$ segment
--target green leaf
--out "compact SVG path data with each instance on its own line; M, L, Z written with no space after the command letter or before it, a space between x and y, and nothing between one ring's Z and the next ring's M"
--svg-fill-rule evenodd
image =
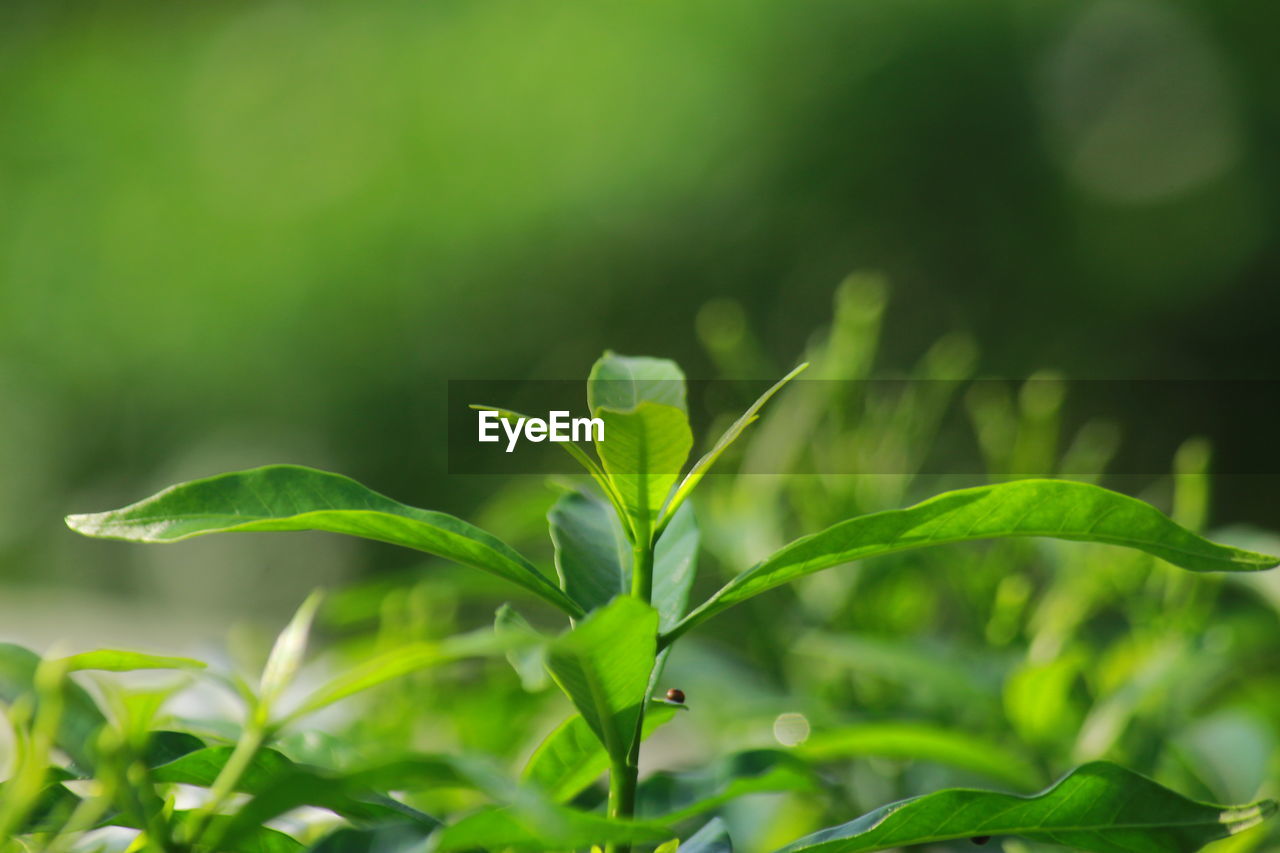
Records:
M474 813L437 833L432 840L434 849L441 852L482 849L489 850L515 849L540 851L588 848L593 845L663 842L674 835L666 826L653 822L610 819L600 815L557 806L535 816L510 808L491 808Z
M721 436L709 452L702 456L685 476L673 494L669 504L657 526L658 530L662 530L672 519L675 513L716 461L759 415L760 410L781 388L809 366L807 362L799 365L763 393Z
M414 819L425 825L434 826L438 822L388 798L375 795L372 786L362 786L342 776L295 763L274 749L262 749L255 756L237 782L235 791L257 796L268 795L277 810L270 817L303 805L326 808L346 818L357 821L377 821ZM155 782L211 787L233 752L233 747L212 747L195 751L154 769L151 777Z
M548 669L615 762L624 760L636 731L656 654L657 612L637 599L623 596L584 619L576 628L553 641L548 650Z
M603 408L621 411L633 410L645 401L659 403L676 408L683 412L687 412L685 378L683 372L675 362L660 358L622 356L607 351L593 366L587 381L588 406L593 415Z
M549 680L545 666L546 656L545 640L510 604L504 604L496 611L494 630L496 635L517 639L517 644L506 651L506 658L518 675L525 690L536 693L546 687Z
M278 636L264 668L260 683L261 701L269 707L288 686L302 662L314 617L322 599L322 593L318 590L309 595L295 613L290 622Z
M1023 790L1034 790L1044 782L1029 760L1018 752L967 733L925 724L888 722L854 724L815 733L794 749L797 754L810 762L823 762L865 756L930 761L981 774Z
M1191 571L1253 571L1274 567L1280 559L1214 543L1182 528L1158 510L1140 500L1084 483L1050 480L1023 480L945 493L906 509L880 512L851 519L794 542L732 580L664 637L666 643L692 627L738 602L819 570L869 557L940 544L990 538L1025 536L1105 543L1138 549Z
M145 766L153 768L160 765L169 763L198 750L204 749L206 745L204 741L194 735L185 732L162 730L149 732L143 759Z
M330 833L307 849L312 853L414 853L423 849L423 843L429 833L417 824L404 823L387 825L366 829L342 828Z
M571 491L559 498L548 515L551 537L555 547L555 560L564 590L588 612L606 604L616 596L631 591L632 546L615 515L605 503L589 495ZM685 506L655 545L653 603L660 614L660 627L665 630L675 625L683 615L696 571L699 531L690 506Z
M592 730L581 715L574 715L551 732L533 753L523 771L522 778L543 790L556 802L565 803L571 800L609 769L609 757ZM674 706L650 702L645 715L642 736L646 738L664 724L674 718L678 709Z
M96 734L106 722L104 716L88 693L82 688L68 680L63 682L63 708L55 743L82 769L92 769L95 763L94 746ZM35 676L42 659L32 651L14 644L0 643L0 701L10 705L25 695L36 696Z
M298 853L304 849L303 845L287 834L264 826L256 826L232 839L224 839L218 846L219 853ZM233 821L233 817L222 815L214 815L207 818L207 825L215 836L225 830ZM200 814L194 810L175 811L170 818L174 828L188 826ZM144 828L124 815L117 815L103 824L139 829Z
M118 672L163 669L206 669L206 663L194 659L179 657L156 656L143 653L117 650L97 650L76 654L60 659L67 672L91 670Z
M631 546L618 518L607 505L593 497L577 492L570 492L561 496L548 512L549 531L555 550L555 562L563 590L588 613L630 591Z
M645 401L629 412L603 408L596 413L604 422L604 439L596 444L605 470L627 513L630 525L638 542L649 542L656 522L688 456L692 446L692 436L686 415L682 410L663 404Z
M407 506L370 490L347 477L300 466L276 465L216 476L177 485L130 506L115 511L67 517L67 525L84 535L148 543L169 543L212 533L246 531L287 531L310 530L342 533L416 549L493 573L523 587L576 617L580 609L522 556L495 537L455 517Z
M739 797L755 793L817 790L813 775L803 760L792 754L779 750L762 749L747 751L731 755L709 768L682 774L656 773L640 785L638 796L639 810L642 815L656 817L667 823L674 824L718 807Z
M389 681L420 670L463 658L501 655L540 641L522 632L478 631L449 638L437 643L418 642L406 644L374 657L355 667L345 671L314 691L278 724L284 724Z
M679 853L733 853L733 847L725 823L720 817L711 820L688 839L682 842L677 849Z
M1098 853L1191 853L1208 843L1248 829L1275 812L1276 802L1265 801L1245 806L1219 806L1192 801L1136 773L1109 762L1093 762L1079 768L1045 791L1030 797L967 789L945 790L885 806L848 823L820 831L788 845L777 853L859 853L971 837L1012 835Z

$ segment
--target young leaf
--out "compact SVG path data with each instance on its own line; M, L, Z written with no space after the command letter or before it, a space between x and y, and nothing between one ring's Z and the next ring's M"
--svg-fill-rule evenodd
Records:
M591 496L575 492L561 496L548 515L551 535L556 551L555 560L564 590L588 612L631 590L631 545L616 517L603 502ZM655 545L653 604L660 614L660 627L664 630L674 626L683 614L696 569L699 532L690 507L685 507Z
M543 790L556 802L567 803L580 793L610 767L609 757L602 747L600 742L581 715L573 715L549 734L530 758L521 777ZM650 703L644 718L642 738L646 738L662 725L674 718L678 708L658 703Z
M877 722L854 724L815 733L795 749L796 754L811 762L826 762L855 757L873 756L887 758L930 761L984 775L1022 790L1034 790L1043 784L1040 774L1026 757L1000 744L987 741L968 733L921 723Z
M163 669L204 669L207 665L200 661L188 658L159 656L136 652L116 650L95 650L76 654L60 659L67 672L92 670L116 672Z
M506 658L518 675L525 690L536 693L546 687L549 679L545 668L546 650L542 636L510 604L504 604L496 611L494 629L495 635L516 640L515 644L506 651Z
M548 650L548 670L577 708L588 725L615 762L624 760L636 731L656 653L657 612L634 598L623 596L587 617L576 628L553 641Z
M683 372L675 362L660 358L622 356L607 351L593 366L587 381L588 406L593 415L603 408L625 411L638 407L642 402L649 401L674 407L683 412L687 412L685 380Z
M346 477L301 466L275 465L212 477L177 485L123 509L94 514L67 516L67 525L84 535L150 543L167 543L218 532L315 530L347 534L413 548L496 574L525 588L574 616L581 615L578 606L545 578L529 561L497 538L451 515L406 506L375 492Z
M685 476L673 494L669 503L657 525L657 530L661 532L672 519L675 513L715 462L758 416L761 409L781 388L809 366L807 362L799 365L763 393L721 436L709 452L702 456Z
M603 408L595 413L604 421L604 439L597 446L603 465L626 511L636 541L649 542L656 522L692 446L692 436L687 417L681 409L645 400L632 410L625 411Z
M1275 801L1263 801L1247 806L1218 806L1190 800L1144 777L1109 762L1095 762L1082 766L1039 795L1025 797L979 790L949 789L887 805L846 824L819 831L782 848L778 853L860 853L961 838L1012 835L1098 853L1191 853L1206 844L1252 827L1276 811Z
M298 609L288 625L278 636L264 668L260 684L261 699L269 708L292 680L303 659L312 623L322 598L322 592L318 590L309 595Z
M795 579L826 568L869 557L940 544L990 538L1025 536L1105 543L1138 549L1191 571L1256 571L1276 566L1280 559L1211 542L1181 527L1146 502L1085 483L1050 480L1023 480L945 493L907 509L886 511L853 518L792 543L732 580L663 637L665 643L734 604Z
M741 796L763 792L816 791L817 787L812 773L803 760L790 753L779 750L761 749L731 755L710 768L681 774L656 773L640 785L638 797L640 813L673 824L718 807Z

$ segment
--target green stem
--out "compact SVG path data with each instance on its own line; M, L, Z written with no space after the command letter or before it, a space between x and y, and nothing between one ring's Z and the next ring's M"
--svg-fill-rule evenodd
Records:
M630 819L635 816L636 794L638 779L638 764L645 709L648 699L647 695L642 702L626 760L621 762L615 761L611 767L608 813L612 818ZM651 542L647 537L634 544L632 568L632 595L648 604L652 600L654 550ZM606 853L630 853L632 847L628 844L610 844L605 847Z

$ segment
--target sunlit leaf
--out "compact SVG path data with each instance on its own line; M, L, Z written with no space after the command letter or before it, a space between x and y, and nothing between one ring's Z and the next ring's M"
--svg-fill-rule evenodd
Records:
M288 625L278 636L264 668L260 684L262 702L269 704L274 701L292 680L303 659L312 622L323 595L317 590L309 596L298 609Z
M624 759L635 734L655 660L658 616L652 608L631 597L623 596L584 619L576 628L553 641L548 650L548 669L613 759L619 761Z
M60 660L68 672L92 670L118 672L161 669L204 669L206 664L198 660L182 657L159 656L136 652L116 650L95 650L71 655Z
M517 584L571 614L579 616L579 608L517 552L493 536L451 515L406 506L375 492L346 477L301 466L275 465L182 483L120 510L67 517L69 527L88 536L152 543L167 543L219 532L315 530L347 534L412 548L485 570Z
M853 724L816 732L794 750L797 754L812 762L824 762L864 756L930 761L981 774L1023 790L1033 790L1043 783L1039 773L1027 758L1016 751L967 732L920 723L885 722Z
M967 789L945 790L885 806L848 823L820 831L788 845L777 853L859 853L955 839L1012 835L1098 853L1191 853L1208 843L1248 829L1275 812L1276 802L1266 801L1244 806L1219 806L1192 801L1136 773L1106 762L1093 762L1079 768L1045 791L1030 797Z
M671 406L645 401L629 412L603 408L596 413L604 423L604 439L596 445L603 465L628 515L632 531L640 541L648 541L667 498L677 480L692 446L692 436L685 412Z
M523 772L523 778L544 790L554 800L562 803L570 801L609 768L609 757L596 736L581 715L573 715L548 735L530 758ZM647 708L643 726L643 736L647 737L659 727L675 717L677 707L651 702Z
M809 366L807 362L799 365L763 393L721 436L709 451L699 459L685 476L671 497L670 502L657 526L659 530L665 527L685 500L718 459L759 415L760 410L781 388Z
M588 408L595 415L603 408L621 411L632 410L645 401L660 403L687 412L685 377L680 367L673 361L658 358L623 356L607 351L593 366L587 381Z
M586 848L594 845L662 842L674 836L669 828L657 822L615 820L599 815L559 806L535 818L510 808L495 808L479 811L442 830L433 837L435 849L442 852L480 849L499 850L508 848L539 851Z
M1049 480L1023 480L945 493L907 509L880 512L851 519L794 542L732 580L666 635L666 642L704 620L745 599L822 569L874 556L947 543L1016 536L1044 537L1118 545L1138 549L1191 571L1257 571L1277 565L1277 558L1211 542L1181 527L1153 507L1137 499L1084 483Z

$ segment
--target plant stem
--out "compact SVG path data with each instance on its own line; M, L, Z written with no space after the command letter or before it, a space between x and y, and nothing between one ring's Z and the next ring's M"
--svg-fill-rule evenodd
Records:
M645 709L648 699L647 695L642 702L626 760L621 762L615 761L611 767L608 815L614 818L630 819L635 816L636 794L638 778L638 764ZM634 544L632 570L632 595L648 604L652 600L654 550L653 545L647 537ZM632 847L628 844L610 845L605 848L606 853L630 853Z

